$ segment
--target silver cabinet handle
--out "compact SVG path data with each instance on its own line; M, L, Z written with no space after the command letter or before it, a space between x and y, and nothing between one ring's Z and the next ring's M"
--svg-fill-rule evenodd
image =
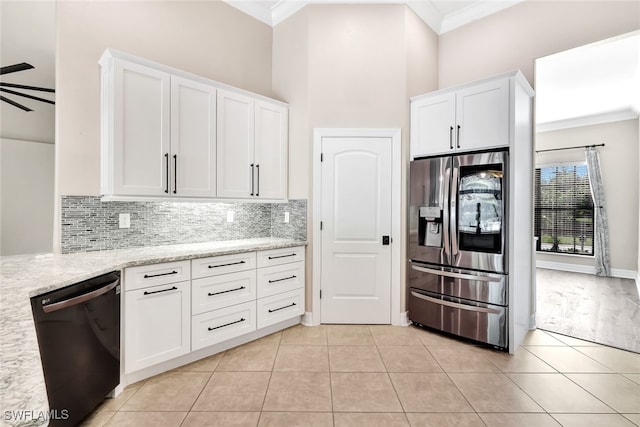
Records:
M464 310L492 314L500 314L500 310L492 309L483 307L479 307L447 301L436 298L431 297L417 293L412 291L411 295L417 298L436 304Z
M120 283L119 279L103 287L85 294L84 294L65 300L51 304L45 305L42 308L45 313L49 313L77 305L95 298L104 294L110 291L116 287Z
M411 267L414 270L426 273L455 278L473 280L481 281L486 282L499 282L503 280L503 277L493 276L484 276L469 274L462 273L458 273L423 267L418 266L412 263Z

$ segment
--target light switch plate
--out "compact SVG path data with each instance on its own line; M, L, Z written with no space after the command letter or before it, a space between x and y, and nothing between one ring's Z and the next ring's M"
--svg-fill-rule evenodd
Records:
M119 228L130 228L130 213L122 213L120 214L119 215Z

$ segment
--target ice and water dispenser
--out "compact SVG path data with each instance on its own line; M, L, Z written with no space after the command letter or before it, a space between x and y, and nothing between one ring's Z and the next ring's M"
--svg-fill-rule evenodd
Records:
M443 210L438 206L423 206L419 208L419 222L418 226L419 238L419 244L423 246L438 247L442 247L443 227Z

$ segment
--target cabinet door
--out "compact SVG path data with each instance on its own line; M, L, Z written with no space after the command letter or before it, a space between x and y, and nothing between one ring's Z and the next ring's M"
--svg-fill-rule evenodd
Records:
M125 292L124 342L124 361L126 373L133 372L182 355L190 352L190 281L184 281Z
M428 155L446 153L454 150L455 136L455 93L447 93L415 101L411 103L411 158Z
M122 60L114 59L113 150L113 193L119 195L138 195L159 196L168 194L168 172L170 128L170 74Z
M255 174L254 154L253 150L254 144L254 100L246 96L218 89L217 101L217 197L240 198L247 198L255 194L253 178Z
M484 149L509 145L509 79L505 79L476 85L465 89L459 90L456 96L456 115L457 123L460 127L459 134L458 148L465 151L469 150Z
M285 199L287 195L288 125L288 108L278 105L256 100L255 105L255 166L256 170L255 183L255 195L260 198L277 199Z
M172 173L170 179L171 195L182 197L216 197L216 91L214 87L175 76L171 76L171 169Z

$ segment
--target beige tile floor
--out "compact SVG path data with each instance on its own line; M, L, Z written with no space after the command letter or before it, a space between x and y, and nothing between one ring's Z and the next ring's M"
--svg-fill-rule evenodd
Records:
M84 426L168 426L196 427L217 426L334 427L419 426L511 426L515 427L560 426L640 426L640 355L539 330L531 332L515 356L477 346L414 327L350 325L327 325L312 327L297 326L127 387L119 397L105 401Z

